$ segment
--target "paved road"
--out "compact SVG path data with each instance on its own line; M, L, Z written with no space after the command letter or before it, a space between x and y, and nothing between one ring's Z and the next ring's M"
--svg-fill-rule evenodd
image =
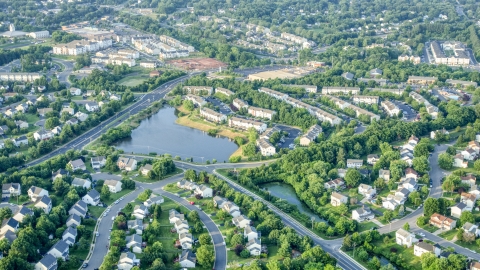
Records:
M16 59L18 60L15 60L5 65L0 67L0 72L11 72L12 67L18 65L20 65L20 59Z
M71 61L64 60L59 58L52 58L52 61L61 63L64 67L63 71L58 73L58 79L59 81L67 86L67 89L70 85L70 83L68 81L68 77L73 71L74 63Z
M50 153L36 160L27 163L26 165L30 166L38 164L46 160L59 154L62 154L71 149L81 150L86 145L90 142L101 136L104 131L105 126L115 122L117 117L121 117L127 114L133 115L146 108L153 102L161 99L174 87L185 80L197 74L198 73L192 73L163 84L163 85L139 98L136 102L105 121L64 145L56 149Z

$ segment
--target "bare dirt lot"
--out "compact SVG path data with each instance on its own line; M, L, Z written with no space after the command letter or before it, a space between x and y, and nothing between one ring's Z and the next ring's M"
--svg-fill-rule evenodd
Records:
M202 70L213 69L221 67L225 67L228 65L220 61L210 58L195 58L193 59L186 59L172 60L168 62L168 63L180 68L188 70Z

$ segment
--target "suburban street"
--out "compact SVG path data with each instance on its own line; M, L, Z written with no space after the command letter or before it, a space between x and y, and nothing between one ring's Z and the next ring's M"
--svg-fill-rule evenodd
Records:
M59 81L67 86L67 89L70 85L70 84L68 80L68 76L73 72L74 62L65 60L58 58L52 58L53 63L54 62L57 62L63 65L64 68L63 71L59 72L58 75L58 79Z

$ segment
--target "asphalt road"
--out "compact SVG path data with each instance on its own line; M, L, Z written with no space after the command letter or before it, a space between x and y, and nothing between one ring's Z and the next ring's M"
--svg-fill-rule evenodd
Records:
M55 62L61 63L64 67L63 71L58 73L58 79L59 81L67 86L67 89L70 85L70 83L68 81L68 77L73 71L74 63L71 61L64 60L59 58L52 58L52 61Z
M0 66L0 72L11 72L12 67L18 65L20 65L20 59L16 59L18 60L15 60L3 66Z
M295 137L296 138L300 135L301 131L301 130L290 126L280 125L276 125L276 127L277 127L283 131L287 132L289 135L284 137L284 142L278 147L285 148L289 148L289 144L294 144Z
M215 106L219 107L219 108L220 113L227 115L231 114L232 112L232 111L229 107L229 105L224 103L218 99L213 97L208 97L207 96L206 101L211 103Z

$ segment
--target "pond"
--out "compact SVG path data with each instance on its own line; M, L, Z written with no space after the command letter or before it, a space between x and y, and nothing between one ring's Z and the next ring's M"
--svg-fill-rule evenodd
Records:
M261 188L269 191L271 195L284 200L296 206L300 212L307 215L311 217L311 216L315 217L315 221L324 221L320 217L311 211L308 206L301 202L297 196L294 189L290 185L280 182L273 182L261 185L260 186Z
M175 108L169 107L165 107L155 114L148 118L142 121L139 127L132 131L131 137L123 140L115 144L116 147L123 150L127 153L138 153L147 154L151 152L155 152L161 154L167 153L173 156L179 156L183 159L192 157L194 162L200 162L215 159L219 162L228 161L231 154L239 148L230 138L218 136L213 137L207 134L207 132L176 124Z

